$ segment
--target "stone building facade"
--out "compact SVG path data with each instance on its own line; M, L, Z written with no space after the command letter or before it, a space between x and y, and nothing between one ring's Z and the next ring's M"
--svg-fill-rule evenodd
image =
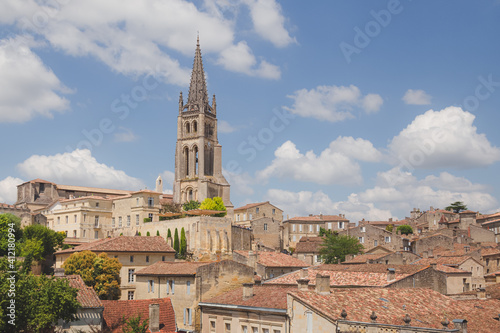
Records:
M270 218L281 223L283 220L283 210L268 202L255 203L251 203L244 206L240 207L234 209L234 214L233 221L238 224L245 224L249 226L251 220L262 218L265 217Z
M174 202L182 204L191 200L202 201L206 198L221 197L228 211L229 216L232 216L233 206L230 200L230 186L222 173L222 148L218 141L217 128L217 109L214 95L210 106L208 95L199 42L198 40L195 53L188 98L185 105L181 91L179 99L179 113L177 123L177 138L175 158Z
M243 225L248 227L252 233L252 250L263 250L268 249L273 251L282 249L282 241L281 237L282 233L282 226L280 221L275 219L271 217L259 217L261 218L256 218L249 221L241 222L232 222L238 226Z
M399 234L394 227L392 232L386 230L369 224L360 224L359 226L347 229L340 232L339 233L343 235L348 235L357 238L367 251L378 246L382 246L392 251L410 251L410 243L409 238L404 235Z

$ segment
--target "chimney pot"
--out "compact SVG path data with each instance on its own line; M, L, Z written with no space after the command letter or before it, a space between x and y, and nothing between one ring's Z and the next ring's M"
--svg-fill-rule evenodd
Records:
M301 291L306 291L310 290L308 288L309 282L310 280L306 278L302 278L297 280L298 286L298 290Z
M160 308L159 304L150 304L149 307L149 328L151 332L159 332L160 328L159 321L160 316L159 313L160 312L159 308Z
M455 319L451 322L453 322L454 328L459 330L459 332L463 333L467 333L467 320L463 319Z
M391 281L395 280L395 269L393 268L388 268L387 271L387 281Z
M243 300L246 300L252 297L253 297L253 288L254 284L252 283L244 283L243 286Z
M300 270L300 278L303 279L308 278L308 272L307 268L304 268Z

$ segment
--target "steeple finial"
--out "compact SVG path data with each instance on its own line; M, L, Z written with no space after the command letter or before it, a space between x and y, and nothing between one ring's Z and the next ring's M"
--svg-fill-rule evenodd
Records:
M205 78L203 66L200 46L199 41L199 34L197 38L197 43L193 65L193 67L190 85L187 103L189 105L190 111L192 106L197 106L199 110L208 108L208 96Z

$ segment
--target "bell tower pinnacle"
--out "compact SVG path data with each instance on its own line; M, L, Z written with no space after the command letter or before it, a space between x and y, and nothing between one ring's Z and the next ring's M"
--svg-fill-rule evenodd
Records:
M200 46L198 36L187 101L184 105L182 91L179 98L179 112L177 124L177 137L175 161L174 202L182 204L191 200L202 201L206 198L221 197L229 213L234 207L230 200L230 185L222 174L221 147L218 141L217 130L216 103L214 94L211 106L209 102Z

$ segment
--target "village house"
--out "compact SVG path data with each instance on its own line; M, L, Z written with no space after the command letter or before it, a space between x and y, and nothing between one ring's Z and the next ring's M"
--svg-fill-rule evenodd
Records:
M383 251L384 247L378 246L377 248L373 248L372 250L378 250L375 252L367 252L363 254L357 255L352 258L345 261L341 264L365 264L363 263L372 264L400 265L405 265L415 261L421 257L411 252L407 251L398 251L394 252L388 250L387 252Z
M340 232L341 235L346 235L357 238L366 251L378 246L383 246L394 251L408 251L411 249L409 236L401 235L394 226L393 231L389 231L383 228L369 224L361 224L358 226L349 228Z
M415 223L427 223L429 231L435 230L440 228L439 223L443 216L448 221L459 220L459 214L451 211L440 209L434 209L434 207L430 207L429 211L420 212L420 210L415 208L413 210L411 213L411 217L415 220Z
M250 226L249 222L255 219L266 217L271 218L280 223L283 221L283 210L270 203L269 200L265 202L257 203L251 203L244 206L240 207L234 209L234 213L233 222L239 225L247 224L245 226Z
M307 236L301 238L299 242L296 245L295 252L294 250L293 256L305 262L309 265L313 266L314 265L321 265L322 261L320 254L320 250L324 241L324 237L311 237Z
M285 249L295 248L298 241L305 236L312 237L319 236L320 228L327 230L339 232L349 227L349 220L345 218L345 215L314 215L310 215L305 217L296 217L283 221L283 245Z
M134 274L141 269L160 261L175 261L175 251L163 238L158 236L148 237L135 236L135 237L124 236L102 239L64 250L59 251L55 253L56 259L55 268L62 268L64 263L73 253L85 251L90 251L99 254L104 252L111 258L116 258L122 265L120 272L120 276L121 282L120 286L121 292L121 300L130 300L137 299L136 292L137 285Z
M498 213L486 215L478 215L476 218L476 222L484 228L493 231L495 235L495 241L496 243L500 243L500 212Z
M287 292L296 289L296 287L263 285L256 285L249 283L240 288L236 289L199 303L201 309L202 325L201 333L235 332L242 333L284 333L288 332L287 298Z
M271 279L278 276L301 269L310 265L298 259L286 254L278 252L258 251L233 251L233 260L252 267L256 273L258 275L264 280Z
M485 274L488 274L494 272L500 271L500 249L497 247L492 247L490 248L481 248L480 252L481 256L481 262L483 265L485 270Z
M67 322L59 319L57 327L64 332L94 332L103 328L103 316L104 306L93 288L86 286L80 275L71 275L57 274L56 277L68 280L70 287L78 289L77 300L81 306L78 310L75 316L76 320L75 321Z
M141 321L148 320L148 332L154 333L158 332L167 333L176 333L177 329L175 319L175 313L170 298L164 298L160 299L136 300L103 300L104 310L104 327L113 333L122 333L125 326L125 322L130 319L140 317Z
M199 302L240 286L244 283L253 282L254 273L251 267L229 260L225 260L217 262L159 262L136 272L136 291L137 299L160 299L168 296L172 301L179 329L190 331L199 331L200 325L198 306Z
M281 221L270 217L260 217L254 219L242 222L233 222L233 226L238 226L243 228L247 228L251 229L252 233L252 249L257 251L262 250L279 251L282 247L282 242Z

